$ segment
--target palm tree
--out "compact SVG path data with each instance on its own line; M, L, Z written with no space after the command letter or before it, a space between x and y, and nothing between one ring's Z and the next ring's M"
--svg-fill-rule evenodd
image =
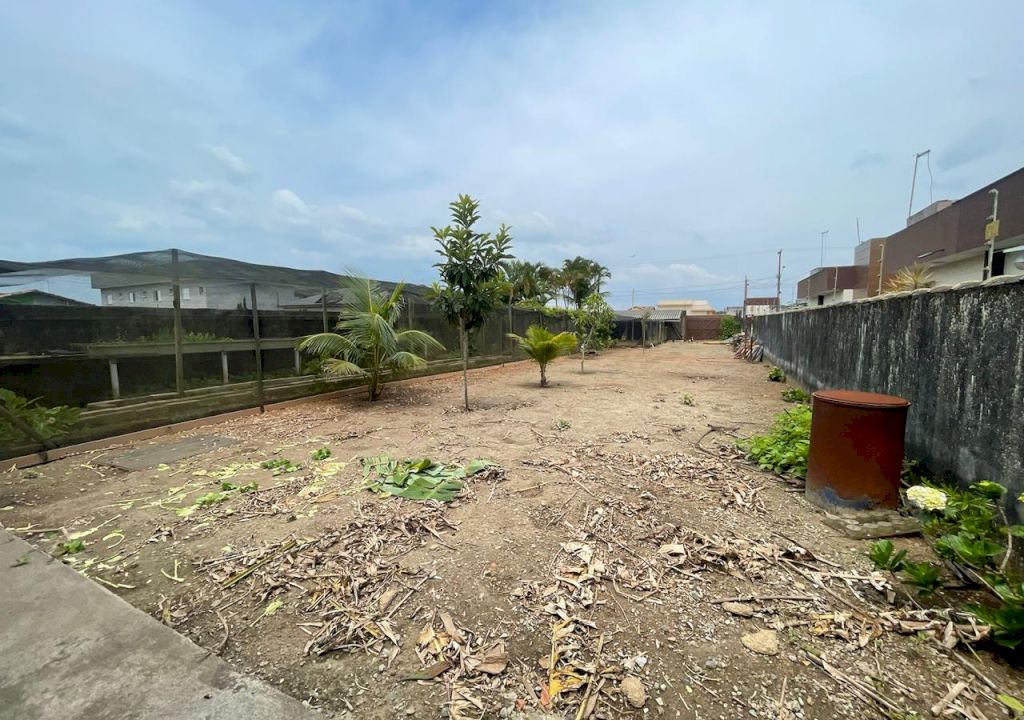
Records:
M564 261L561 272L562 284L566 292L567 299L571 299L578 310L581 306L584 300L592 294L599 293L602 280L610 277L610 272L607 268L592 260L578 256L573 259Z
M539 325L530 325L524 337L509 333L509 337L517 341L522 350L539 365L541 377L540 387L548 387L546 367L553 360L562 355L572 352L577 344L576 333L562 332L555 335Z
M899 292L931 287L934 283L933 278L926 267L915 262L913 265L903 268L889 278L886 284L886 292Z
M309 336L300 341L298 349L324 359L323 366L326 374L342 376L360 376L366 378L370 401L380 399L384 385L383 377L386 373L426 366L426 361L412 350L444 350L443 346L431 336L421 331L413 330L397 331L394 326L403 308L402 293L406 284L400 282L389 295L373 280L352 277L342 282L343 302L336 333L322 333Z

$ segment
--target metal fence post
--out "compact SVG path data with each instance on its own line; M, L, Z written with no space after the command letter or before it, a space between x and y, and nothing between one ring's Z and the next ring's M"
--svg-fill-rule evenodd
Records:
M253 326L253 332L257 379L257 399L261 409L264 404L264 385L263 368L260 337L259 319L257 303L256 283L250 283L250 294L252 306L251 311Z
M172 267L172 291L174 347L175 353L175 376L176 392L179 397L184 395L183 345L183 335L181 311L181 298L179 268L179 253L178 249L171 249Z

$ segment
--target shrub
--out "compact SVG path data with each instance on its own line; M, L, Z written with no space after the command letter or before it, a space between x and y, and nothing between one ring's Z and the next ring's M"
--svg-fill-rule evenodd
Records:
M771 364L768 369L768 380L774 382L786 382L786 375L782 369Z
M935 553L959 567L964 575L975 579L991 593L992 602L986 605L977 604L967 605L966 609L992 628L992 638L996 643L1012 649L1024 643L1024 582L1016 575L1010 559L1014 538L1024 538L1024 526L1008 524L1006 516L998 504L1006 489L997 483L982 480L965 490L955 487L938 488L927 485L914 485L907 490L907 500L924 515L923 523L926 534L934 539ZM903 569L909 581L928 591L937 585L938 573L919 564L903 563Z
M733 315L723 315L721 322L719 336L721 340L726 340L732 337L741 331L740 321Z
M46 407L38 404L38 400L29 400L9 390L0 388L0 401L13 416L24 423L44 439L54 438L64 434L73 427L78 420L80 413L79 409L65 406ZM35 439L30 437L4 417L0 417L0 442L12 444Z
M760 468L780 474L786 474L800 478L806 477L806 469L811 423L811 410L807 405L799 404L794 409L778 414L769 433L740 441L739 445Z
M809 394L799 388L791 387L781 392L781 396L784 401L792 403L807 403L810 399Z

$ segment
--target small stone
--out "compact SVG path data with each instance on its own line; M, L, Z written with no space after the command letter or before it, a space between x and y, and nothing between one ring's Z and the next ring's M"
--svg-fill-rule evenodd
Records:
M720 662L716 659L712 658L705 661L704 664L705 669L716 669L720 667Z
M722 604L722 608L726 611L734 615L748 618L753 616L755 611L751 605L737 602L726 602Z
M627 676L620 682L620 688L623 692L629 705L635 708L641 708L645 705L647 698L647 693L641 681L637 678L633 676Z
M779 653L778 636L777 632L770 630L761 630L741 637L741 641L744 646L753 652L766 655L775 655Z
M416 710L412 707L408 707L404 713L408 716L412 716L416 714Z

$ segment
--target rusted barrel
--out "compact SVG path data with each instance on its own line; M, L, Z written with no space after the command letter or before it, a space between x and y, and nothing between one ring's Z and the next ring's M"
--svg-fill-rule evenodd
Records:
M808 499L822 507L855 509L894 508L898 506L900 478L904 453L904 437L907 413L910 403L902 398L888 395L844 390L827 390L813 393L813 409L805 494Z

